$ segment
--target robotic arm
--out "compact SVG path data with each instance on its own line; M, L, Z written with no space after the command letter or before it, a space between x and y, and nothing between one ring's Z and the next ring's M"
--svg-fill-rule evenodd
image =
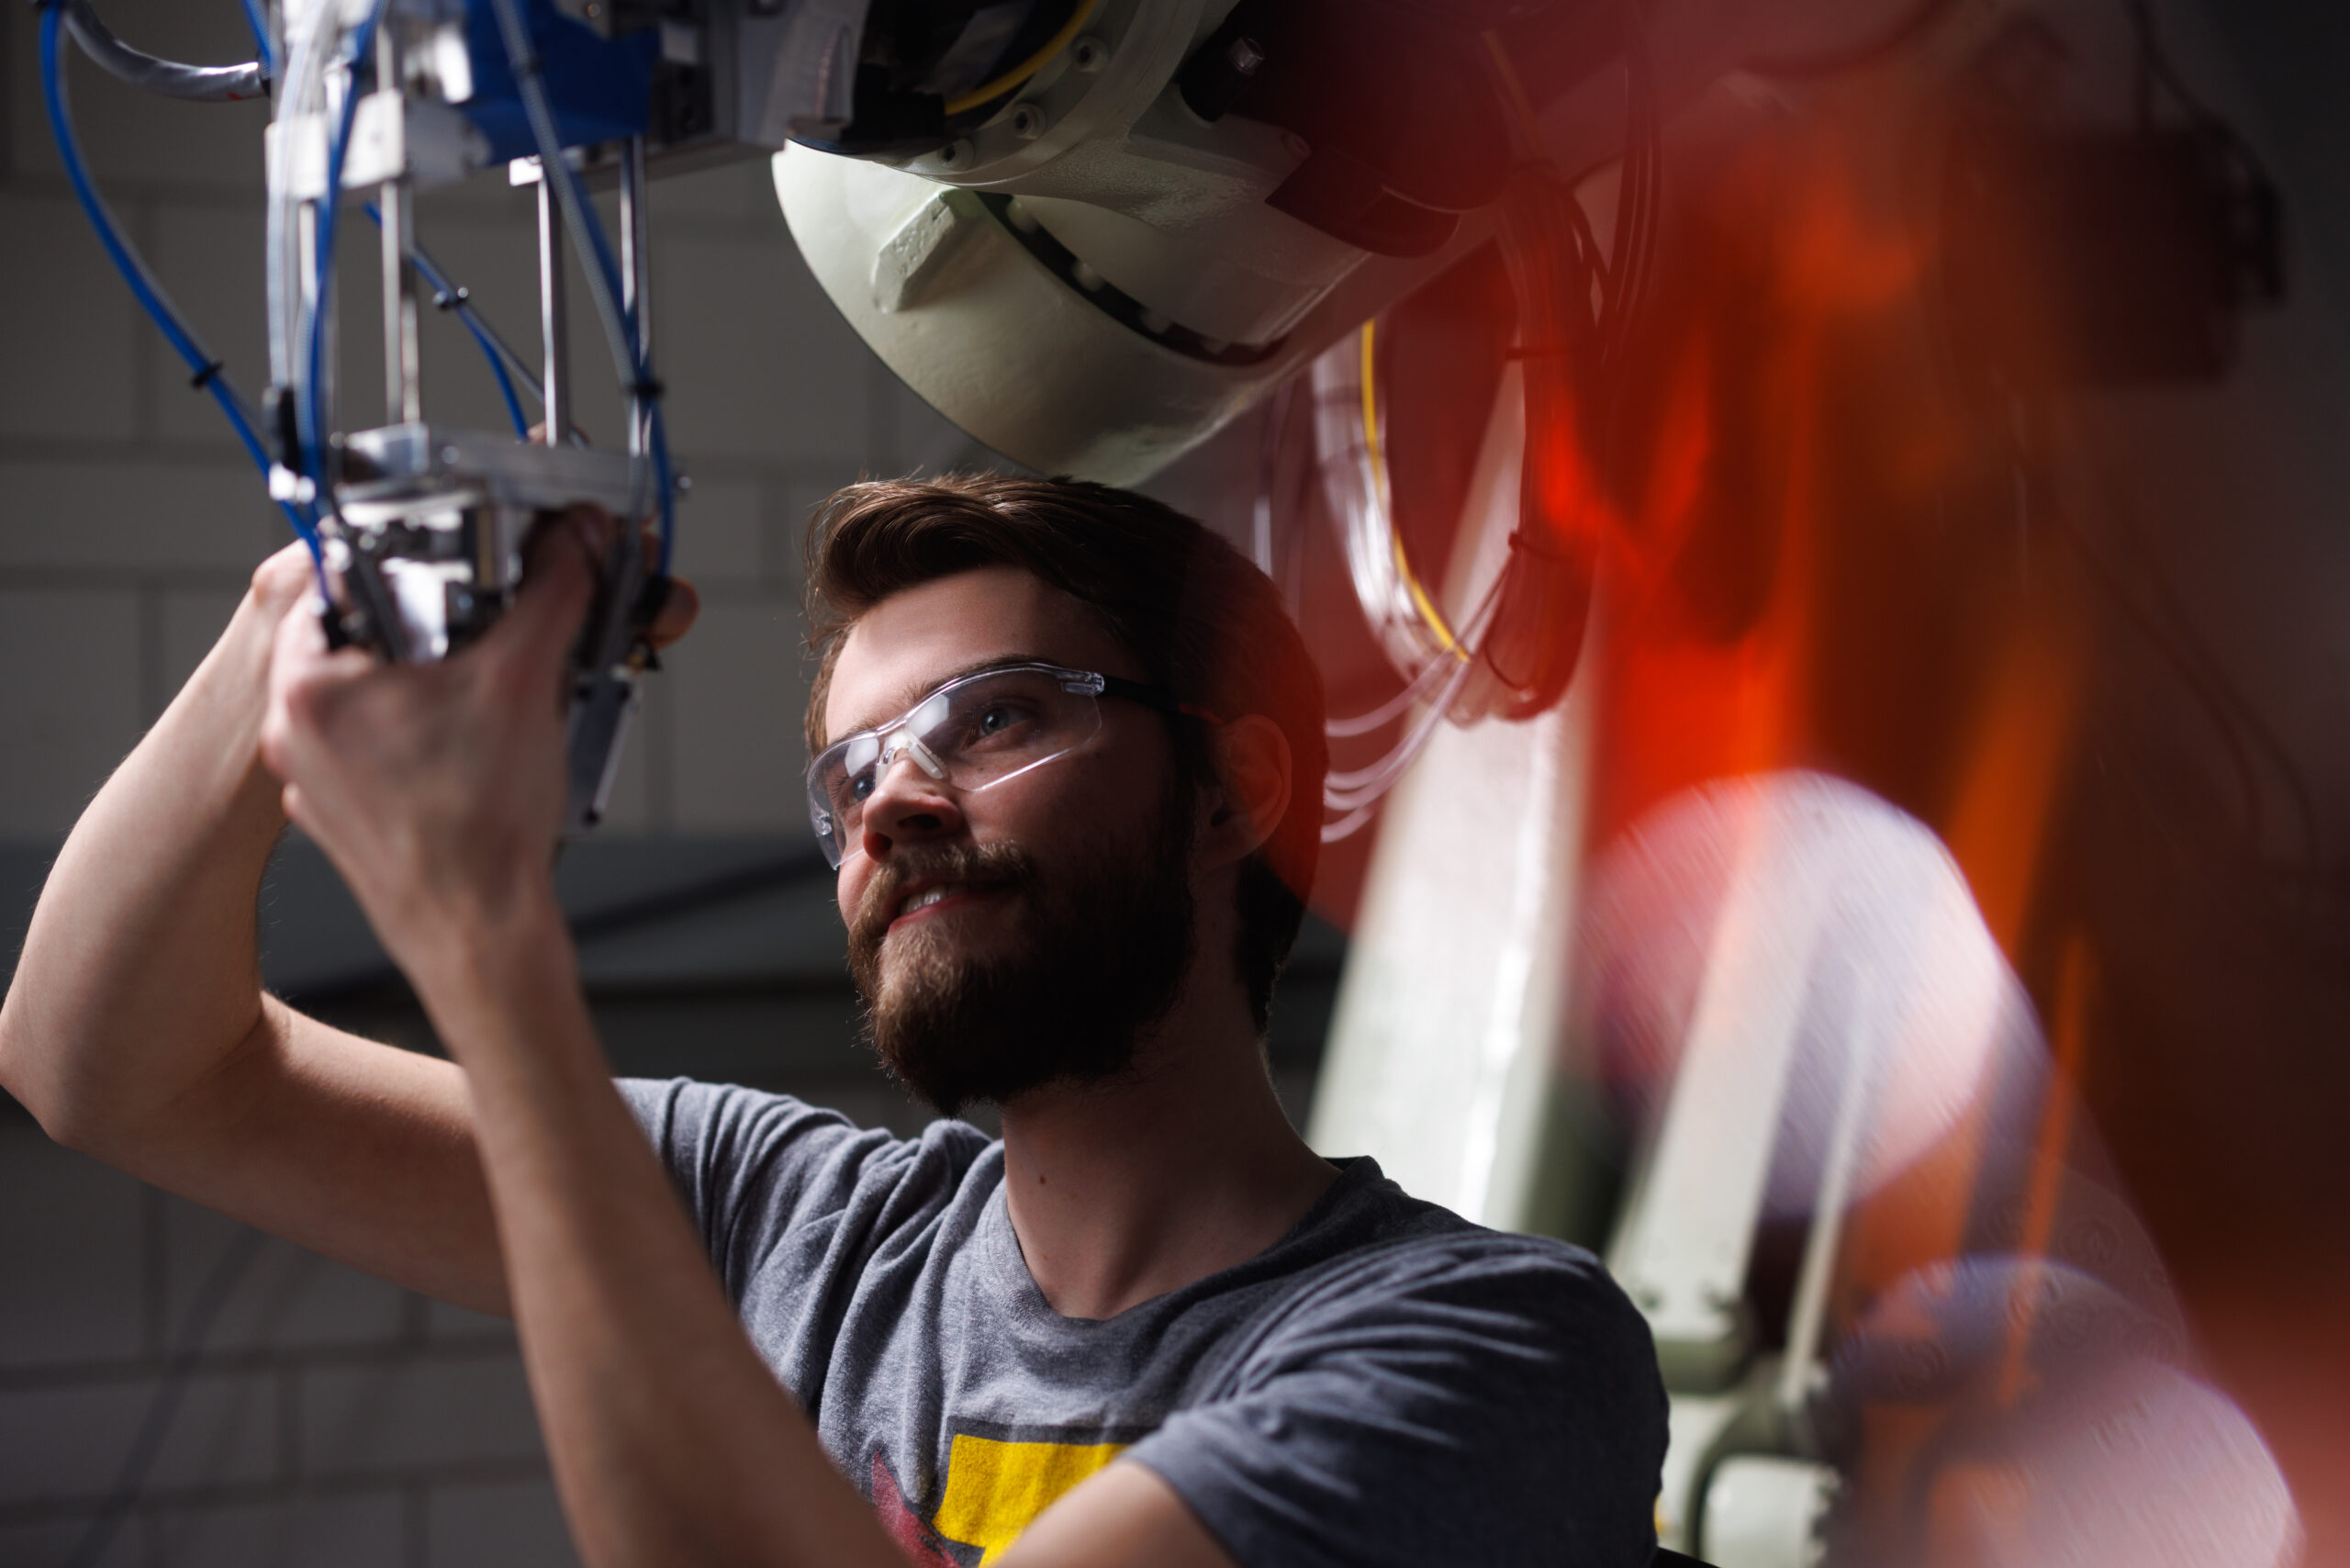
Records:
M52 118L70 170L79 170L58 66L61 28L117 75L182 96L273 95L267 161L270 387L256 411L233 391L78 179L118 262L266 465L272 493L316 552L330 634L404 660L441 657L478 635L511 599L525 532L538 512L585 500L657 529L624 529L575 660L570 829L599 819L648 655L640 636L666 586L675 490L654 364L645 207L649 178L728 158L770 153L791 231L835 306L906 383L973 436L1030 466L1128 484L1144 478L1498 229L1539 265L1515 268L1530 391L1567 405L1609 370L1654 231L1653 183L1635 178L1664 114L1756 48L1747 0L247 0L264 58L246 67L194 68L151 60L112 39L87 0L48 0ZM413 192L500 169L538 189L542 357L536 375L464 307L523 424L517 382L541 404L537 440L452 428L430 417L418 368L419 296L464 302L417 242ZM370 429L347 422L336 373L332 263L355 196L380 226L386 418ZM1589 555L1567 518L1539 518L1495 606L1489 644L1528 620L1583 614ZM575 435L563 251L577 255L628 420L626 451L593 451ZM1570 654L1515 675L1472 706L1523 713L1554 701L1571 670L1573 638L1540 637ZM1575 179L1618 158L1628 170L1610 237L1600 241L1570 190ZM588 185L618 186L617 244L586 196Z

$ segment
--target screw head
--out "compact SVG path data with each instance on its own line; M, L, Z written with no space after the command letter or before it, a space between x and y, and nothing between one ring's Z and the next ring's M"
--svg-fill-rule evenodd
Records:
M950 170L957 170L969 167L975 160L975 150L968 139L957 139L934 155L941 167Z
M1043 110L1035 103L1021 103L1014 106L1009 118L1009 128L1013 135L1023 140L1034 140L1041 137L1046 127L1046 118Z
M1070 62L1073 68L1082 73L1096 73L1107 63L1111 51L1101 40L1090 35L1077 39L1070 47Z
M1269 58L1262 46L1251 38L1242 36L1234 39L1226 50L1227 61L1236 73L1243 77L1252 77L1259 73Z

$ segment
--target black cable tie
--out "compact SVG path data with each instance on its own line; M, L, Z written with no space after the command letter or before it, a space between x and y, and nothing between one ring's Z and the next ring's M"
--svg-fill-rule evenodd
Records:
M437 309L445 310L461 310L469 302L469 289L460 286L453 288L436 289L434 296L434 303Z
M625 389L632 396L648 401L659 398L665 392L665 386L659 379L647 376L633 383Z
M225 369L225 361L215 359L195 372L190 380L191 388L201 390L220 375Z

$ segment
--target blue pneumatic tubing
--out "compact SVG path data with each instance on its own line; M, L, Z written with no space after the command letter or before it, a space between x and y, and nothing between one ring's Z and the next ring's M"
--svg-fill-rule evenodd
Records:
M647 446L653 463L662 525L656 566L659 575L668 576L675 532L675 487L660 398L657 394L645 398L648 420ZM566 200L578 204L595 254L593 258L613 299L621 297L616 263L594 207L588 201L575 174L560 156L551 161L542 157L542 178L550 178L559 172ZM651 382L649 369L640 351L635 311L624 310L622 314L628 334L632 373L640 386Z
M241 0L242 9L254 38L263 62L271 80L274 82L280 75L280 64L263 6L263 0Z
M89 175L70 122L63 75L62 6L53 3L43 6L40 73L50 130L73 194L106 252L138 301L201 386L212 395L250 456L266 477L272 465L241 398L222 369L186 328L143 263L129 246ZM322 594L327 590L322 553L315 527L297 506L278 502L294 531L310 553Z
M329 306L341 172L359 95L355 88L347 93L329 144L326 177L327 198L319 205L316 242L317 273L309 315L304 324L308 386L298 407L306 460L325 506L332 504L323 479L324 404L322 367L324 311ZM648 398L648 439L662 522L657 570L666 576L675 539L674 481L658 398ZM579 204L594 252L593 261L612 299L620 297L617 264L592 206L588 205L572 171L558 154L541 177L558 176L566 197ZM494 349L469 321L465 323L491 362L518 429L528 432L509 377ZM352 61L364 61L389 0L376 0L352 41ZM633 312L627 315L632 373L639 386L649 382L649 373L636 347ZM523 89L535 94L539 85L534 80Z
M566 219L576 218L593 253L582 261L592 264L605 292L598 312L614 307L625 342L612 344L616 358L624 358L628 384L622 388L642 400L645 409L647 447L654 465L661 526L656 571L666 577L669 570L675 537L675 488L658 391L649 374L634 312L622 308L618 267L595 208L587 199L576 174L562 156L562 140L545 95L540 62L535 57L521 0L487 0L498 24L497 39L529 118L540 157L542 180L552 181Z
M675 487L660 398L657 394L645 398L648 421L647 446L654 465L662 527L656 569L661 576L668 576L675 532ZM588 202L574 171L559 155L552 160L542 157L542 179L560 177L565 200L576 204L595 253L593 259L613 300L621 298L617 264L595 207ZM629 340L630 369L639 386L651 382L649 368L642 355L635 311L623 309L622 316Z
M529 423L504 359L464 302L463 291L420 254L411 250L408 259L423 281L437 293L471 335L483 354L497 383L518 440L528 440ZM368 217L380 227L383 219L377 204L371 202L364 207Z

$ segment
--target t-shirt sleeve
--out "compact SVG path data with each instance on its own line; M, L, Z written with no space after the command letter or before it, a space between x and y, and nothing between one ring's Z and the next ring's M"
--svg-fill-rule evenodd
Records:
M859 1129L845 1116L787 1095L680 1079L663 1081L621 1079L616 1085L667 1169L732 1298L739 1301L766 1249L794 1230L837 1215L850 1203L867 1165L901 1147L887 1131Z
M1248 1351L1232 1394L1179 1412L1129 1454L1167 1480L1243 1568L1565 1564L1579 1568L1644 1568L1655 1551L1654 1509L1665 1442L1665 1403L1651 1338L1639 1313L1588 1253L1513 1238L1510 1249L1413 1249L1370 1263L1343 1287L1295 1313Z

